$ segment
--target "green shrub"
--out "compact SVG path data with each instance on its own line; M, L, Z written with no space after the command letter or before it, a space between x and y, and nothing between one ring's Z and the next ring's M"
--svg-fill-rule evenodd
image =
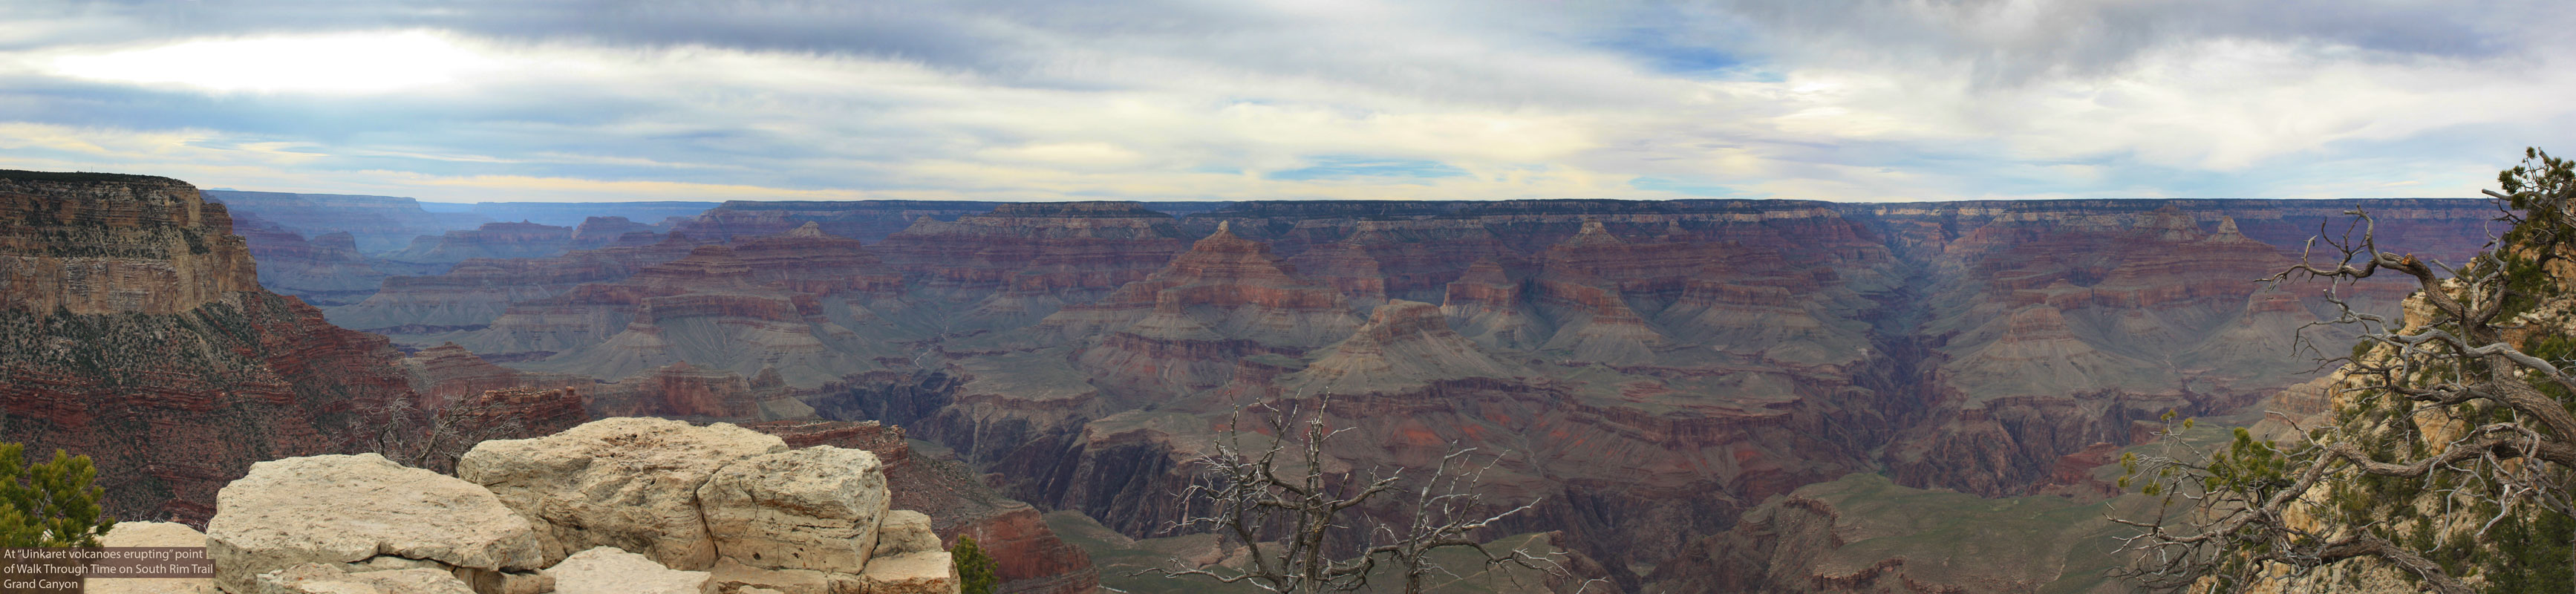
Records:
M69 456L62 450L56 450L51 461L32 465L26 463L23 443L0 443L0 547L98 547L98 537L113 528L114 520L103 516L99 502L103 496L103 489L91 486L96 470L88 456Z
M993 594L998 588L997 562L983 552L974 538L960 535L957 543L950 551L960 579L961 594Z

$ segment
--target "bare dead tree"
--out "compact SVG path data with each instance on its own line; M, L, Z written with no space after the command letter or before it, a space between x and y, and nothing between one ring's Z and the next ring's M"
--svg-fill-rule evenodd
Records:
M406 466L450 473L457 459L476 444L486 440L529 437L526 423L516 418L477 423L473 420L493 416L481 414L489 402L480 398L447 406L435 411L424 411L407 399L398 398L362 411L378 421L371 436L370 450Z
M2462 267L2381 248L2376 219L2356 209L2351 227L2338 238L2319 233L2299 264L2263 281L2325 281L2324 297L2339 313L2330 323L2358 330L2360 344L2347 356L2320 359L2344 374L2351 406L2340 407L2337 427L2297 428L2292 444L2259 440L2240 427L2228 444L2200 449L2171 438L2160 455L2126 457L2123 486L2135 485L2164 503L2153 518L2112 518L2138 531L2124 539L2124 549L2140 555L2126 575L2152 590L2241 591L2269 576L2301 577L2347 562L2376 563L2418 579L2430 590L2451 594L2476 591L2441 560L2514 553L2486 548L2482 538L2440 540L2433 533L2473 529L2479 538L2503 522L2576 514L2568 489L2576 454L2576 416L2568 410L2576 389L2563 339L2576 317L2563 270L2576 238L2576 166L2533 149L2522 164L2498 175L2503 192L2489 191L2510 228ZM2342 295L2352 283L2382 275L2396 275L2418 288L2414 321L2358 311ZM2336 513L2334 500L2393 483L2439 507L2410 526L2385 513ZM2552 561L2576 568L2576 558Z
M1184 494L1183 517L1171 527L1176 532L1211 530L1248 551L1247 568L1197 567L1174 559L1170 568L1151 568L1137 573L1176 577L1189 576L1232 584L1250 584L1270 592L1299 593L1361 591L1380 567L1391 567L1403 576L1402 592L1421 593L1433 575L1457 575L1431 559L1435 551L1458 548L1478 554L1485 568L1515 567L1561 577L1572 577L1555 559L1520 548L1497 550L1476 539L1478 533L1511 516L1530 510L1537 501L1497 511L1475 489L1483 474L1500 462L1498 456L1477 464L1477 450L1453 445L1427 477L1408 481L1405 468L1336 475L1326 468L1326 445L1351 427L1333 427L1328 415L1332 396L1315 397L1311 411L1297 398L1238 407L1227 430L1216 438L1213 452L1192 461L1202 471ZM1393 500L1402 506L1400 523L1374 523L1364 515L1370 506ZM1269 437L1245 429L1247 411L1271 428ZM1358 537L1356 546L1340 541Z

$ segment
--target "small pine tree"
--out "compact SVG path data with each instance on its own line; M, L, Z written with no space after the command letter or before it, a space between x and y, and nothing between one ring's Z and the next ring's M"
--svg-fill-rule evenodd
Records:
M997 562L983 552L975 539L967 536L960 536L956 545L950 550L953 562L960 577L961 594L994 594L998 589Z
M96 470L88 456L72 456L61 450L56 450L51 461L32 465L26 463L23 443L0 443L0 547L98 547L98 536L108 533L116 521L103 515L99 502L103 497L103 489L91 486Z

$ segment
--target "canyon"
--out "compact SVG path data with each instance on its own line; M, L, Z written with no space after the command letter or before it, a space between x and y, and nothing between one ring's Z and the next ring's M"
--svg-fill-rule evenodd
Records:
M2323 290L2366 309L2394 310L2406 287L2255 283L2295 262L2310 236L2341 234L2347 208L2374 214L2382 240L2452 263L2485 245L2494 207L2472 200L2097 200L1852 204L1784 200L1135 203L735 202L650 222L605 211L544 222L446 221L377 209L354 230L235 206L287 199L241 192L214 204L175 179L0 174L0 310L11 347L0 438L94 455L116 512L203 523L219 487L266 459L385 450L386 411L414 409L460 436L507 440L561 431L582 420L635 415L734 424L787 441L874 452L901 508L927 511L938 536L976 535L998 553L1010 591L1082 592L1136 568L1069 544L1170 538L1199 458L1239 426L1238 409L1297 402L1341 432L1324 451L1336 473L1430 466L1460 448L1491 464L1473 487L1495 506L1530 505L1486 536L1548 543L1625 591L2011 590L2098 582L2100 526L2069 519L1990 569L1957 569L1930 542L1976 536L1981 515L2073 518L2131 504L2099 472L2166 413L2227 419L2319 373L2292 339L2330 311ZM418 445L412 466L445 470L468 444ZM1387 523L1401 510L1370 506L1354 512Z
M364 322L409 350L451 344L525 372L615 379L679 364L767 380L824 419L884 421L953 451L1011 497L1073 513L1127 538L1151 538L1176 518L1196 458L1244 405L1332 397L1324 414L1346 432L1327 453L1348 467L1420 467L1459 447L1496 456L1477 488L1507 505L1534 504L1502 526L1509 533L1552 533L1635 592L1691 582L1711 551L1773 551L1775 544L1718 545L1711 538L1778 539L1803 488L1883 475L1893 489L2091 505L2116 493L2085 474L2149 434L2140 427L2169 411L2198 417L2234 413L2313 375L2313 354L2293 349L2297 332L2329 311L2317 285L2254 282L2292 264L2311 235L2338 236L2352 207L2375 214L2383 237L2455 263L2484 244L2494 210L2479 200L2124 200L1846 204L1774 200L1414 202L1242 202L1217 206L1119 202L938 205L894 202L731 204L673 225L693 246L685 256L629 268L590 267L546 281L555 259L488 259L493 267L530 271L528 281L477 286L472 273L389 278L375 299L482 303L476 320L380 317ZM2337 292L2363 308L2393 308L2405 287L2369 283Z
M0 171L0 337L0 440L27 444L32 452L58 449L94 460L107 514L141 525L160 519L202 529L216 514L220 494L262 462L367 453L376 460L447 472L477 443L552 435L593 419L641 415L687 419L701 426L737 420L808 446L840 446L883 454L895 499L931 512L917 515L929 548L969 535L985 537L1013 592L1091 592L1097 575L1083 553L1053 536L1030 505L1003 496L942 451L914 455L900 427L817 419L771 368L747 375L675 362L604 382L587 376L520 371L496 365L458 346L401 351L383 337L331 324L321 309L260 286L263 275L254 259L264 248L236 231L275 229L272 223L235 221L231 209L183 182L148 175ZM649 244L606 247L552 260L562 268L637 266L683 258L701 245L667 237ZM300 264L331 260L356 252L341 232L301 252L266 252ZM406 312L455 316L455 308ZM850 284L824 278L814 285L838 287Z

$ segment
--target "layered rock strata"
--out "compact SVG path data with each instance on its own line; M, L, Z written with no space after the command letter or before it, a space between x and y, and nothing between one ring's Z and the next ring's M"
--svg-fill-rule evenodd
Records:
M282 457L354 451L375 432L366 413L414 398L384 339L331 326L310 306L259 287L250 254L223 205L204 203L196 189L174 179L140 176L0 171L0 417L0 440L25 443L38 452L59 448L94 458L108 513L123 518L205 519L221 485L244 474L254 462Z

